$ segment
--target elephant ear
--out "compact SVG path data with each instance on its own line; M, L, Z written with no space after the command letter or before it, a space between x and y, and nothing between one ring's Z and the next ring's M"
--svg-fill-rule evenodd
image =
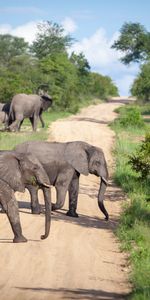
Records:
M4 181L15 191L17 191L24 192L25 188L22 177L21 172L19 167L19 163L17 158L16 155L9 151L3 151L1 152L0 153L0 178Z
M65 160L76 170L80 173L84 175L88 175L89 174L88 163L88 159L87 154L85 150L84 143L80 142L70 142L69 144L68 142L65 151Z

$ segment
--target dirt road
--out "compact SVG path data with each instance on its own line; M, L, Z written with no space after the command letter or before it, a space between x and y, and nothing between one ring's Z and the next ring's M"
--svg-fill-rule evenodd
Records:
M110 222L104 221L103 216L98 208L97 201L97 194L99 186L99 179L91 175L87 177L81 175L78 211L80 218L70 218L65 215L68 204L66 199L65 207L58 212L53 213L52 219L51 234L47 240L41 241L40 236L44 231L44 215L34 216L30 213L29 195L16 193L19 202L21 221L24 235L28 238L28 243L24 244L13 244L12 241L13 236L9 224L5 215L0 215L1 222L0 235L0 263L1 267L0 284L0 300L40 300L73 299L92 300L103 299L107 300L124 299L124 295L129 292L129 286L127 280L128 274L128 270L126 266L126 257L119 249L119 244L113 232L116 227L122 201L124 200L123 193L114 185L110 179L106 195L106 206L110 216ZM110 174L112 173L113 163L111 152L114 140L114 134L107 124L115 118L114 108L120 105L117 103L108 103L90 107L83 109L81 113L73 117L53 123L50 129L49 140L64 141L82 140L92 144L103 148L109 167ZM55 196L55 192L53 188L53 199ZM43 202L41 192L40 194L42 204Z

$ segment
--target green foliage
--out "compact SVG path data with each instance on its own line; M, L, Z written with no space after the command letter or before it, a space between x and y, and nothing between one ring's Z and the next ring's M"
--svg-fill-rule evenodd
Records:
M120 223L117 234L122 243L122 249L129 251L129 261L132 267L130 278L133 287L133 291L127 298L131 300L150 300L150 237L149 233L150 219L150 179L145 177L141 180L139 173L132 168L131 164L128 163L129 157L133 156L137 148L137 141L139 141L139 148L144 144L142 152L149 151L144 143L141 144L141 135L143 135L143 129L139 129L136 132L133 125L133 131L127 131L125 127L121 127L120 131L117 131L117 138L115 152L116 164L116 168L114 176L115 181L120 185L127 194L130 200L126 201L123 207ZM127 107L119 108L119 113L122 113L122 110L126 111ZM149 135L145 141L149 143Z
M118 118L116 119L115 123L117 123L120 127L125 128L132 127L141 128L145 126L144 121L142 118L140 111L140 109L136 106L129 105L124 108L120 109L120 114Z
M142 143L138 148L136 151L136 153L129 156L129 163L135 171L140 172L142 179L143 179L147 178L150 174L150 134L147 134L144 141Z
M98 98L105 99L107 99L110 95L113 96L118 96L118 90L116 86L114 84L109 76L103 76L100 74L91 72L90 75L90 77L89 90L91 94Z
M23 40L25 39L17 37L16 37L9 34L3 34L5 35L0 34L0 66L7 66L13 57L15 57L21 55L25 53L27 53L28 43Z
M131 91L132 95L137 97L138 99L146 101L150 101L150 62L147 63L141 66L140 71L140 72L137 77L134 81L132 87L131 86Z
M63 27L57 24L58 23L53 23L49 21L45 21L38 24L38 31L36 39L32 44L30 48L30 51L34 54L35 54L37 58L41 59L44 57L52 55L58 53L66 52L67 47L71 45L72 38L68 35L66 35L65 36Z
M100 97L104 99L107 94L114 94L117 89L109 77L100 75L102 79L100 82L102 92L99 93L95 92L95 85L90 76L90 67L88 62L83 53L78 54L72 53L70 57L67 52L68 47L71 45L73 39L69 35L65 35L64 30L60 25L48 21L46 22L41 22L38 26L38 31L36 39L30 47L28 45L23 39L13 37L9 35L0 36L1 45L0 46L0 52L1 56L0 61L0 102L9 102L16 93L37 93L39 86L47 86L47 92L53 97L53 109L59 111L64 111L73 113L77 112L83 99L88 102L93 96L97 98Z
M139 23L134 23L128 22L130 23L124 23L120 31L120 35L117 41L116 40L112 46L112 48L124 52L125 54L121 59L121 60L124 64L128 64L131 62L139 62L147 60L150 56L150 33L146 31L146 29Z

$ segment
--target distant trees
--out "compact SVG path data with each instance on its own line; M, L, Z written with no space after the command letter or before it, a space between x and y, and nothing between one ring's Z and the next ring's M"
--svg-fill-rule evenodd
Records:
M147 31L144 26L143 26L139 23L133 23L129 22L131 23L125 23L122 27L120 31L120 35L117 41L116 40L112 46L113 49L120 50L124 55L121 59L122 62L127 65L131 63L132 62L137 62L142 64L140 68L140 71L131 88L131 93L139 99L146 100L144 101L149 101L150 99L150 32Z
M107 96L119 94L117 88L110 78L96 73L91 73L89 64L83 53L78 54L72 53L69 57L67 50L72 45L73 39L69 35L65 35L64 30L60 25L47 21L39 24L37 36L34 42L30 46L25 42L23 38L14 37L10 35L0 35L0 101L8 102L15 93L36 93L38 88L40 85L48 87L48 93L51 94L54 100L54 109L75 112L78 110L79 103L84 99L88 99L92 97L106 98Z
M140 67L140 71L136 79L135 79L131 88L131 92L133 96L137 96L140 99L146 101L150 101L150 61Z

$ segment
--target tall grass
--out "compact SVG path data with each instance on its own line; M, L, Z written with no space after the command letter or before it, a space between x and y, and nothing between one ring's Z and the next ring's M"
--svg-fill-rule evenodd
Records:
M128 299L137 300L150 300L150 226L150 179L140 179L140 175L132 169L128 162L129 160L129 155L135 152L136 146L140 143L143 136L143 128L136 128L128 125L125 130L117 120L112 128L117 132L116 147L114 153L116 161L116 169L114 175L114 179L118 185L120 185L127 194L129 199L123 208L123 209L117 234L122 243L122 249L129 251L130 255L129 262L131 263L132 269L130 279L133 286L133 292L129 295ZM150 129L147 124L144 130ZM124 107L124 113L128 108Z

